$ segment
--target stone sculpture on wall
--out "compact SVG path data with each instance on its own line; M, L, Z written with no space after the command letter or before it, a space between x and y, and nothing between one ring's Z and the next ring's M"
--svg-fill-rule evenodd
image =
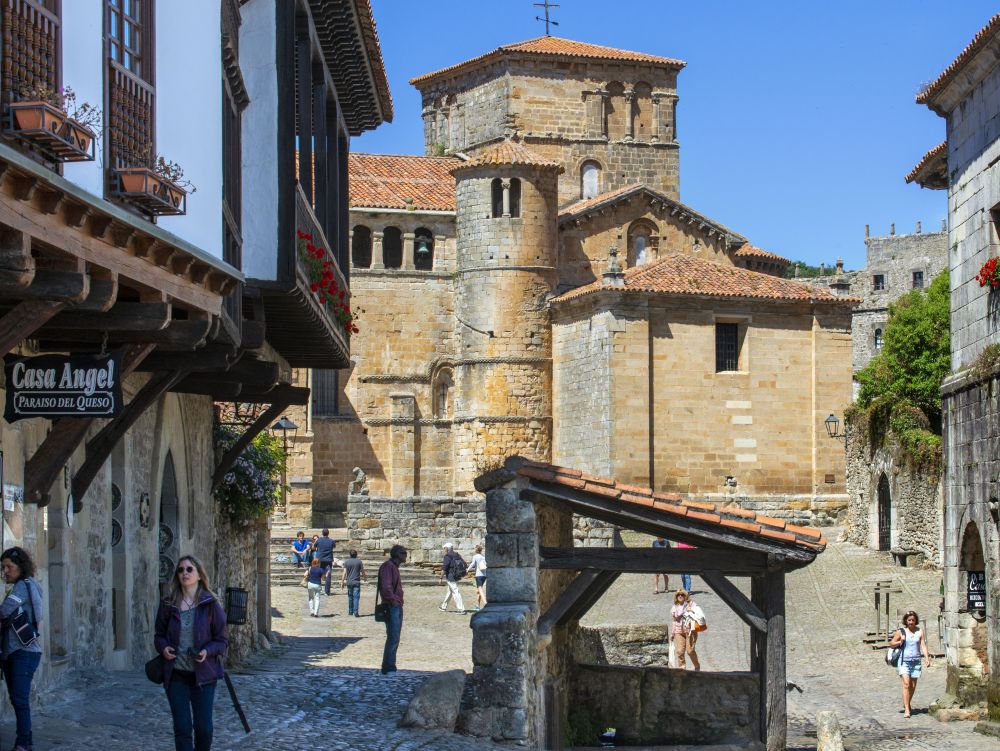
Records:
M352 470L354 477L353 481L348 484L348 495L368 495L369 491L367 484L366 474L361 468L356 466Z

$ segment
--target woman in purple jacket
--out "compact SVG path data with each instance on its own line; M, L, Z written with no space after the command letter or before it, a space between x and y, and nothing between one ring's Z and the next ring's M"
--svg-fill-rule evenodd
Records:
M209 587L208 577L202 564L192 556L184 556L179 561L166 598L161 601L155 623L155 648L164 658L164 684L173 719L176 751L210 751L213 733L213 705L216 683L224 675L221 659L228 645L225 611Z

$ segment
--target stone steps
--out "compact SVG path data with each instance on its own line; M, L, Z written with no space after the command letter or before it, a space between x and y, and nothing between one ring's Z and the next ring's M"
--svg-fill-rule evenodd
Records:
M271 571L271 586L299 586L305 571L296 567L291 561L290 547L295 538L295 531L289 529L287 534L282 530L272 530L270 545ZM359 549L359 557L363 562L370 584L374 582L378 568L386 559L385 552L364 550L344 537L331 532L331 537L337 544L335 555L338 559L346 556L352 548ZM408 586L439 586L436 569L425 564L412 564L402 567L402 579L404 588ZM334 572L334 587L339 581L340 569ZM279 555L288 556L288 561L276 560ZM307 538L311 538L314 533L310 529L307 533Z

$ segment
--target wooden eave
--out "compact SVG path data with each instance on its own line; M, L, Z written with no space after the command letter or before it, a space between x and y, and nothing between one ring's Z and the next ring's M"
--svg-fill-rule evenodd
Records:
M947 189L949 184L948 161L948 149L947 140L927 152L918 163L905 178L906 183L916 183L924 188L938 190Z
M58 256L84 264L89 275L116 279L119 286L129 286L162 297L162 301L195 314L218 316L221 311L223 297L244 279L240 271L182 239L90 193L33 161L9 146L0 143L0 225L31 238L26 248L49 249ZM31 275L23 280L26 288L34 280Z

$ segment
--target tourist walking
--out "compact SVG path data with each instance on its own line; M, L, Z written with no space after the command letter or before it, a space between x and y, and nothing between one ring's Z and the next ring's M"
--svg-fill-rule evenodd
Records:
M691 593L692 589L691 574L681 574L682 589L687 593ZM676 542L676 549L694 549L694 546L681 542Z
M480 611L487 603L485 593L485 588L487 576L487 565L485 556L483 553L483 546L480 544L475 546L475 553L471 562L468 568L468 572L474 572L475 578L477 597L477 603L474 611Z
M325 575L325 585L324 590L326 595L331 595L331 588L332 570L334 563L334 557L333 552L336 545L335 541L329 537L329 529L325 527L322 531L322 536L316 541L316 551L314 555L319 558L320 562L324 569Z
M10 702L15 712L16 726L16 737L13 751L30 751L32 747L30 696L32 681L41 659L42 647L37 638L43 611L43 603L39 586L34 580L35 566L29 554L19 546L4 550L0 557L4 580L13 587L0 605L0 618L3 622L2 643L2 668Z
M307 588L307 600L310 611L311 617L319 617L320 603L320 596L322 581L325 571L319 559L314 557L309 568L304 576L303 581Z
M444 554L441 573L439 577L439 583L446 582L447 588L444 600L440 606L440 610L447 611L449 601L454 599L457 614L466 614L461 594L459 590L458 583L466 574L468 567L466 563L459 553L455 551L452 543L448 542L443 545Z
M911 715L911 703L921 672L922 666L930 667L930 658L923 629L919 627L919 617L917 613L911 610L906 613L903 618L903 627L895 632L889 646L902 649L898 664L898 671L902 681L902 693L904 717L908 719Z
M310 560L309 554L310 544L305 538L305 533L300 530L292 544L291 549L293 560L296 568L301 568L304 564L308 564Z
M677 668L686 669L686 656L690 657L692 665L696 671L700 670L700 663L695 648L698 634L693 627L690 611L693 604L687 591L682 589L676 592L674 598L674 604L671 611L672 621L672 638L676 654Z
M397 544L390 549L390 559L381 564L377 576L379 596L387 606L386 629L386 640L384 648L381 669L383 675L396 672L396 656L401 634L403 615L403 590L399 568L407 560L407 551L403 546Z
M359 609L361 582L367 582L367 576L362 562L358 557L358 550L352 549L349 553L349 558L342 560L343 571L340 584L342 588L346 585L347 590L348 610L348 616L360 617Z
M668 574L664 573L654 573L654 594L658 594L662 591L659 588L659 580L662 575L664 584L662 592L666 593L669 588L669 581ZM670 543L662 536L658 536L652 543L651 547L654 549L666 549L670 548Z
M160 603L155 622L154 646L164 659L164 685L172 715L176 751L210 751L213 735L213 705L217 681L225 676L221 659L227 648L226 612L210 588L207 574L202 564L194 556L184 556L179 560L166 597Z

